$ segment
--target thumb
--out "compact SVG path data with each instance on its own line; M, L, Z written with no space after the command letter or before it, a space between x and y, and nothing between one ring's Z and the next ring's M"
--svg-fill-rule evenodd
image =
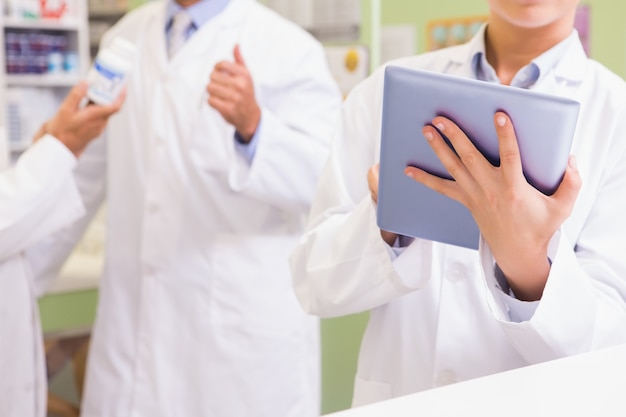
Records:
M68 110L75 110L78 108L81 101L85 96L87 91L87 82L81 81L76 85L72 88L62 103L61 107Z
M233 53L235 60L236 63L240 65L246 66L245 60L244 60L240 50L239 44L236 44L234 48Z
M582 183L576 164L574 156L570 156L566 170L562 181L558 188L552 197L559 202L558 204L562 207L568 210L564 214L566 218L570 214L581 187Z

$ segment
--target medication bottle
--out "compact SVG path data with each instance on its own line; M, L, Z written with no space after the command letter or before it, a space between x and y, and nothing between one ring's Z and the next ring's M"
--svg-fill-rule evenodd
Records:
M132 68L132 60L135 49L134 45L128 41L122 38L115 38L110 46L99 51L90 70L87 75L87 81L89 85L87 93L88 100L96 104L105 105L110 104L116 100L124 85L128 74Z

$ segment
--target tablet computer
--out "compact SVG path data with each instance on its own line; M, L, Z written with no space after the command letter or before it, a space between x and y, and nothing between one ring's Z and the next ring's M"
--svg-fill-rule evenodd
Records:
M492 164L499 165L498 141L493 120L494 113L500 110L506 112L512 120L518 141L524 174L528 182L543 193L550 195L556 190L565 171L579 113L579 103L574 100L523 89L427 71L394 66L385 68L383 97L377 222L381 229L408 236L422 238L474 249L478 248L479 230L469 211L463 205L416 182L404 174L405 166L416 166L441 177L451 178L422 134L422 128L438 115L446 116L456 123Z

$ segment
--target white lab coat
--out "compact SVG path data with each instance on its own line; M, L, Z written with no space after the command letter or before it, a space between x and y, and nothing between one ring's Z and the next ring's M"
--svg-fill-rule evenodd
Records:
M41 329L36 298L41 295L36 287L24 252L35 243L72 222L84 214L84 208L72 175L77 160L66 147L53 137L47 136L41 139L23 154L14 167L0 167L0 415L4 417L46 416L46 405L47 385Z
M367 169L379 160L379 141L383 71L379 70L347 98L338 132L313 205L309 230L290 259L298 298L307 311L323 316L336 316L370 310L370 317L360 352L353 405L364 404L602 347L626 342L626 199L626 87L623 81L596 62L587 59L577 38L551 71L540 78L534 89L576 99L582 104L572 152L576 156L583 183L574 211L550 244L552 267L541 301L527 304L513 299L497 288L490 248L482 241L479 252L416 238L405 250L389 248L381 239L366 179ZM397 61L397 65L471 77L471 57L483 32L468 44ZM416 132L416 140L425 140Z
M221 13L199 29L168 62L164 35L166 2L152 2L124 17L104 38L104 47L119 35L137 45L126 101L121 111L108 125L105 141L96 143L81 159L77 172L89 211L94 212L106 191L108 222L105 267L100 287L98 308L89 358L82 416L149 416L313 416L319 413L320 386L319 319L304 313L293 292L287 259L303 230L316 183L328 153L330 136L340 110L341 95L328 70L321 45L301 29L251 0L233 0ZM207 104L205 89L214 66L219 60L232 59L234 44L240 43L242 54L253 77L263 116L255 156L251 164L235 149L234 128Z

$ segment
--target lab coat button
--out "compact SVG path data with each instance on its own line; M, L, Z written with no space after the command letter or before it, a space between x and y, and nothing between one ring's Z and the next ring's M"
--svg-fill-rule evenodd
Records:
M446 275L449 281L453 282L454 283L461 281L464 277L465 276L463 268L457 265L458 266L453 266L448 270Z

